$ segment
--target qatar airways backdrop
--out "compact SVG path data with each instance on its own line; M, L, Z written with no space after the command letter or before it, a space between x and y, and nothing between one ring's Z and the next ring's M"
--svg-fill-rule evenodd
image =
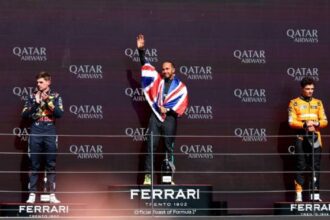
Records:
M189 107L179 122L177 134L186 137L177 137L175 147L177 172L174 177L177 184L212 184L214 189L213 200L228 202L229 213L247 213L246 208L258 208L248 213L272 213L273 202L293 200L293 193L284 192L293 189L293 174L281 171L292 171L292 156L286 154L295 139L281 136L293 134L287 126L287 107L289 100L299 95L299 80L305 76L312 76L317 82L315 96L323 100L326 112L330 115L329 76L330 62L329 1L204 1L124 1L92 0L70 1L27 1L9 0L0 2L0 72L1 76L0 111L1 152L0 157L0 202L16 202L25 200L27 195L18 191L26 191L28 166L27 151L28 123L20 119L20 114L24 102L35 86L35 74L43 70L48 71L53 75L53 89L59 92L64 100L65 114L56 124L59 136L59 152L57 164L57 191L62 192L107 190L109 185L127 185L141 183L146 129L151 112L140 89L140 66L136 45L136 37L140 32L146 36L146 58L159 69L163 60L172 60L176 65L176 75L187 85L189 93ZM59 194L63 202L87 202L91 194ZM327 172L321 174L321 189L330 189ZM329 155L322 155L322 171L330 170ZM324 138L324 153L329 153L329 138ZM330 193L323 192L323 200L330 200ZM94 194L106 200L107 194ZM329 128L325 128L322 134L329 134ZM280 192L250 192L272 190ZM157 156L159 162L163 157Z

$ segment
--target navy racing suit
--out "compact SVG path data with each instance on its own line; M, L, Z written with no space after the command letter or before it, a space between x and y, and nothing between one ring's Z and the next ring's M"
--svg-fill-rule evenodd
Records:
M39 103L36 102L35 94L30 95L24 106L22 113L22 117L32 120L32 124L30 130L30 134L28 144L28 152L31 164L31 170L29 178L29 192L37 192L38 173L40 169L40 166L44 159L47 176L47 188L51 193L55 191L55 181L56 177L55 168L56 167L57 139L55 125L55 119L61 117L64 111L62 99L59 94L50 90L48 93L48 100L43 100Z

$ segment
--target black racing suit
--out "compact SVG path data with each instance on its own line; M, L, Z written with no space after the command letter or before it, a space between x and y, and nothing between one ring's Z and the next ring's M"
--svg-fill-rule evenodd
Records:
M314 190L318 190L320 186L320 177L321 159L322 147L314 148L314 160L313 157L313 145L309 142L311 142L311 138L309 138L312 134L313 133L309 133L307 139L307 137L301 136L299 136L304 138L297 138L295 142L296 168L297 172L295 178L296 183L300 185L301 186L303 186L305 182L305 175L304 175L306 171L308 172L315 171L315 175ZM311 185L309 187L311 190L312 186L311 179L309 184ZM314 168L313 165L313 159L314 161ZM302 133L302 135L306 135Z
M146 173L151 173L152 167L152 152L156 152L158 147L161 135L164 135L165 151L169 155L169 160L174 166L174 154L173 156L174 149L174 145L177 126L177 114L174 110L169 110L166 114L165 122L161 122L153 112L152 113L149 120L147 139L147 155L145 160L144 167ZM164 90L164 97L166 97L171 84L172 80L168 79L165 79ZM141 63L142 66L147 62L145 57L144 50L139 50L138 49ZM151 132L152 134L154 136L151 136Z
M29 192L36 192L37 190L38 173L40 170L40 166L43 158L45 161L45 168L47 172L47 188L51 193L55 191L55 181L56 175L55 171L57 147L57 139L55 127L55 118L60 118L63 113L63 106L62 99L59 94L51 91L48 92L49 97L47 101L42 101L38 104L35 98L35 94L31 95L25 103L22 113L22 117L32 120L32 124L30 130L30 134L28 144L28 151L31 164L31 171L29 179Z

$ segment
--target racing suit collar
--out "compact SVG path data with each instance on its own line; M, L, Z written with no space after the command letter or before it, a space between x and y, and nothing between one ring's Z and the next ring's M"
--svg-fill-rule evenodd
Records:
M49 96L52 92L52 89L50 87L49 90L46 92ZM39 91L37 87L34 89L34 93L37 93Z
M164 78L165 83L169 83L169 82L173 81L174 78L173 76L173 79L169 78Z
M310 97L306 97L302 95L301 94L300 99L301 99L307 102L309 102L314 98Z

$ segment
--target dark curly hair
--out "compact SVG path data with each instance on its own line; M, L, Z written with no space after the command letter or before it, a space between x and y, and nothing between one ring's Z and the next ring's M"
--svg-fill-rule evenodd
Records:
M306 85L315 85L314 79L310 77L305 77L301 80L300 84L303 89Z

